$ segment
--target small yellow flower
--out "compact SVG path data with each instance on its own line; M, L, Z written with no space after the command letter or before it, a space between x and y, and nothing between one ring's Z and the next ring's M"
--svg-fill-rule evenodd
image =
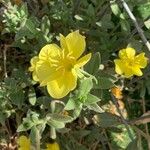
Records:
M47 86L48 93L54 98L58 99L63 97L67 95L70 91L74 90L77 85L77 78L79 70L82 67L89 61L91 57L91 53L86 55L82 58L81 56L85 50L86 43L85 42L85 37L80 34L78 30L69 34L65 37L64 36L60 34L60 43L61 47L55 44L49 44L43 47L40 52L38 58L33 59L33 61L31 58L31 66L29 70L34 72L33 73L33 78L35 81L39 80L41 86Z
M133 76L133 75L142 76L143 74L141 70L141 68L145 68L147 65L147 61L149 60L145 57L145 53L140 53L140 54L135 56L135 52L136 53L134 49L132 48L125 48L127 49L123 49L119 51L119 58L121 59L116 59L114 60L115 64L115 70L118 74L123 75L125 76L123 77L129 78Z
M58 143L54 142L55 143L51 143L47 144L47 149L45 150L60 150L59 145Z
M114 95L116 99L122 99L123 97L122 93L122 89L119 87L113 87L111 90L112 94Z
M33 80L38 81L39 81L37 76L36 73L36 65L39 60L38 56L35 56L31 59L30 64L31 62L31 67L29 67L29 71L33 72L32 73Z
M25 136L20 136L18 140L19 148L18 150L30 150L30 139L29 139Z

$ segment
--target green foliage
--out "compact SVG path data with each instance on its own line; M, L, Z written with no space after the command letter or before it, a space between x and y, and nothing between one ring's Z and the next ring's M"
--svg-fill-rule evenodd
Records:
M39 0L23 1L19 5L12 0L2 1L0 12L0 33L1 31L0 40L1 45L0 62L0 147L1 150L1 143L8 143L12 137L16 138L16 134L29 135L33 148L36 149L40 145L43 150L45 147L45 143L49 143L51 139L59 141L62 150L74 150L78 149L85 150L99 149L106 150L110 149L117 150L148 149L147 140L137 131L132 129L132 125L128 126L135 140L132 141L122 119L118 113L116 107L120 108L123 115L126 111L128 116L123 119L130 124L130 120L143 115L143 112L150 109L149 101L150 91L150 87L149 74L150 70L149 65L143 71L143 77L134 77L130 79L124 79L120 76L116 75L114 61L117 57L118 50L127 47L132 47L136 49L137 53L145 52L148 59L150 55L126 12L121 3L114 0L109 1L101 0L52 0L48 1L44 0ZM46 89L31 79L31 76L28 70L29 64L31 57L37 55L42 47L47 44L54 43L59 43L59 34L67 35L71 31L79 30L86 38L86 53L92 52L92 58L85 66L79 75L76 89L61 100L55 100L50 97ZM132 0L127 2L131 10L134 14L148 41L150 40L150 2L146 0ZM117 86L121 87L123 91L123 99L116 98L118 105L110 104L111 96L111 89ZM145 133L150 129L149 124L146 130L144 125L136 126ZM120 100L123 104L123 106L120 105Z

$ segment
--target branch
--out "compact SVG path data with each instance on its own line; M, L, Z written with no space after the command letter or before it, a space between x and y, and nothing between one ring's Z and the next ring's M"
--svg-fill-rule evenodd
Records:
M131 11L128 5L124 0L120 0L120 1L122 4L127 13L134 24L140 36L144 43L147 47L150 52L150 44L146 37L145 36L142 29L141 28L138 23L135 17Z
M129 126L127 120L125 119L124 118L120 109L119 110L119 105L116 99L112 93L111 94L112 100L121 118L122 123L124 124L128 132L129 136L132 141L134 140L133 136L129 128Z

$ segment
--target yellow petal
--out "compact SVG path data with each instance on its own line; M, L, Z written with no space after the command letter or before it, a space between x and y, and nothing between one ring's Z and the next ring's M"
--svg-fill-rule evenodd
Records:
M49 44L45 46L41 49L41 50L39 54L39 59L44 60L51 60L51 58L54 59L58 59L60 57L60 53L61 51L60 47L55 44Z
M129 78L133 76L134 74L132 70L132 68L126 67L124 73L124 77Z
M32 71L30 72L35 71L35 67L37 62L39 61L39 57L38 56L34 56L33 59L32 57L30 61L31 67L29 67L29 71Z
M73 69L72 72L65 72L64 75L63 75L59 78L48 83L47 86L48 93L54 98L59 99L64 97L65 96L72 90L76 87L77 83L77 76L75 71Z
M60 35L60 43L61 47L63 50L65 55L67 55L69 52L68 47L66 42L66 38L61 34Z
M54 142L54 143L47 144L47 149L45 150L60 150L58 143Z
M71 55L77 59L81 56L85 49L86 44L85 41L85 37L80 34L78 30L76 31L71 33L67 35L65 39L67 44L68 50Z
M115 64L115 69L116 73L121 75L122 74L124 73L124 64L121 60L117 59L114 60Z
M135 50L132 48L125 48L127 49L123 49L119 51L119 57L122 59L129 59L127 58L131 59L134 59L135 55Z
M81 67L85 65L91 58L91 53L88 54L80 58L76 63L75 67Z
M142 76L143 74L140 68L140 66L136 65L134 65L132 69L133 74L138 76Z
M34 81L39 81L39 79L35 70L34 72L33 70L32 77Z
M148 59L149 58L145 57L145 53L142 53L138 55L135 57L135 63L139 65L140 67L141 68L145 68L147 65Z
M39 81L38 76L37 78L36 67L38 60L39 62L39 57L38 56L34 56L31 60L30 62L31 66L30 68L29 66L29 71L33 72L32 75L33 80L35 81Z
M19 148L19 150L30 150L30 140L25 136L20 136L18 140Z
M58 70L57 69L56 67L52 66L50 62L46 60L45 61L41 60L37 63L36 70L37 76L41 84L39 85L44 86L49 82L59 77L62 73Z

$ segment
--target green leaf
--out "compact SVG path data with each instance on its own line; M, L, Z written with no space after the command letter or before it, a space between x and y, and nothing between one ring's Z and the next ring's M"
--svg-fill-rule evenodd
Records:
M81 80L78 93L77 96L77 97L82 99L83 97L87 96L88 92L89 93L93 86L92 78L87 78L83 80Z
M63 109L68 110L72 110L78 107L77 101L76 101L72 98L70 98L65 106L65 108Z
M47 43L47 42L51 42L52 35L50 34L51 24L49 17L45 15L45 17L44 15L41 22L40 31L41 29L41 34L37 37L38 39L43 45Z
M146 28L150 30L150 19L149 19L143 23L145 24Z
M101 113L94 116L94 122L101 127L105 128L115 126L121 123L120 117L117 116L110 113L104 112L105 113Z
M83 21L83 18L80 16L76 14L74 17L74 18L78 20Z
M130 31L130 25L128 21L123 19L120 19L121 29L125 32L129 33Z
M51 100L49 97L45 96L42 96L37 98L37 102L40 106L44 106L44 108L50 108L50 104Z
M30 104L34 106L36 102L36 94L34 88L30 88L29 91L28 95Z
M16 89L16 90L11 92L9 96L9 97L11 100L13 104L17 105L20 110L24 102L24 94L22 89Z
M95 15L95 11L93 6L91 5L93 4L90 4L87 9L87 14L92 17L96 16Z
M84 103L84 105L88 106L89 105L97 102L101 100L97 97L89 93L87 96L87 98Z
M121 11L117 3L112 1L110 3L111 5L110 6L113 13L115 15L119 17L121 13Z
M26 131L30 129L34 126L34 123L30 120L24 120L22 124L20 125L19 126L17 130L17 132L21 132Z
M62 122L51 119L50 118L47 122L48 125L55 128L56 129L64 128L65 126L66 125Z
M96 112L101 113L105 111L98 105L99 104L93 103L89 105L87 105L88 109L92 110Z
M35 148L35 149L38 149L38 147L40 147L40 139L41 139L41 135L40 136L39 129L36 126L34 126L31 128L31 132L30 132L30 140L31 140L31 144L33 146L32 148L34 149ZM33 148L33 147L35 147Z
M96 84L94 85L94 89L109 89L113 87L114 85L114 84L109 78L105 77L97 77L98 84Z
M142 51L142 47L143 45L140 41L133 39L131 40L130 41L127 46L127 47L131 47L135 49L136 49L139 53L141 49Z
M43 120L39 120L39 114L37 114L37 113L30 110L28 110L27 115L27 117L25 118L23 118L23 120L22 124L20 124L17 130L19 132L26 131L32 128L32 127L40 124L43 123Z
M146 2L148 3L138 5L135 9L136 9L137 12L136 13L141 16L144 20L150 16L150 2Z
M74 119L70 116L59 114L53 113L55 114L48 114L47 116L51 118L51 119L56 121L65 123L70 122Z
M127 150L138 150L138 148L137 139L135 139L131 142L130 142L126 149Z
M27 3L23 3L23 4L20 8L19 13L20 11L21 16L26 16L27 18L28 14L28 10Z
M83 107L82 103L80 106L73 111L73 116L72 114L73 118L74 119L78 118L82 110L82 105Z
M38 31L36 29L36 23L35 25L36 21L35 23L33 19L35 18L30 18L26 20L24 27L29 30L32 34L37 34Z
M98 52L94 54L91 59L85 66L85 70L89 73L93 75L96 74L97 70L98 72L99 66L101 63L101 57L99 52Z
M1 112L0 113L0 123L3 125L5 125L5 121L7 118L8 117L5 113Z
M111 130L111 131L110 135L111 133L111 138L113 142L114 144L115 142L115 145L119 146L121 150L122 149L125 150L131 141L132 141L129 135L129 133L124 124L120 124L122 125L115 126L123 132L117 133L116 133ZM128 129L129 129L131 134L133 138L135 138L135 134L133 129L129 126L128 125Z

